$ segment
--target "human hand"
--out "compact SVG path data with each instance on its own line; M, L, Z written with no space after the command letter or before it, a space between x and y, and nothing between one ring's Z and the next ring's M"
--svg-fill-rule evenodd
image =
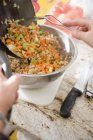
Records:
M9 110L16 101L18 96L17 90L18 90L20 80L19 76L11 76L8 80L2 73L2 68L0 68L0 111L3 112L6 116Z
M86 43L92 47L93 47L93 20L84 19L80 18L80 19L73 20L69 21L71 20L64 22L64 23L65 26L72 27L70 26L75 27L77 28L73 29L72 34L72 36L80 40L82 40L86 42Z

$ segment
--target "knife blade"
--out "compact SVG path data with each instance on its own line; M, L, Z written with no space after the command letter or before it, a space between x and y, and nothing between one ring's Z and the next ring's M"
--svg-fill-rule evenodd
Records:
M86 89L85 94L87 98L93 98L93 74L89 79L87 84L87 88Z
M89 64L85 66L80 74L80 76L75 85L68 94L63 103L61 106L60 111L60 115L65 118L66 118L70 117L71 113L71 109L72 109L75 103L77 97L81 96L84 91L89 78L91 74L92 72L93 74L92 69L90 73L90 70L93 65L93 64Z

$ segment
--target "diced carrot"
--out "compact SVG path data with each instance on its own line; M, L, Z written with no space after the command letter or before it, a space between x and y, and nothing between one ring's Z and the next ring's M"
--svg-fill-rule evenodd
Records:
M8 44L10 44L12 40L11 39L7 39L6 42Z
M41 41L40 39L40 45L43 46L47 45L46 39L42 39Z
M36 26L35 30L38 31L39 31L39 26Z
M19 45L19 43L16 39L15 41L15 44L18 45Z
M19 34L20 33L17 29L15 32L15 34Z
M45 35L49 35L50 34L46 31L45 30Z
M27 36L25 40L28 42L29 40L29 38Z
M28 50L26 53L28 56L31 56L31 51Z
M20 49L23 47L20 45L18 46L16 47Z
M42 64L43 61L41 60L39 60L39 64Z

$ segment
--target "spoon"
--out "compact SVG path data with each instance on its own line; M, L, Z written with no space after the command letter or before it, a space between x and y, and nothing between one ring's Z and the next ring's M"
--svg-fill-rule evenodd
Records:
M5 51L7 55L9 55L16 58L22 58L16 54L13 52L12 53L12 49L11 51L0 39L0 50Z
M67 29L71 31L73 30L65 25L64 24L63 22L62 22L54 16L52 15L46 15L44 16L35 16L33 19L33 17L28 19L28 18L24 20L29 21L29 20L33 21L44 20L44 19L53 24L58 26L62 26ZM58 20L59 24L52 21L53 20L48 19L48 17L53 17L51 18L56 19L57 22Z
M7 30L7 24L4 24L1 23L2 20L3 22L4 23L5 20L7 19L11 20L16 19L14 20L22 18L34 17L35 15L35 13L31 0L11 0L11 1L9 0L5 1L5 5L3 0L1 1L0 2L0 36L4 36L6 34ZM9 63L8 59L7 54L14 57L19 58L21 58L15 54L10 50L9 49L0 39L0 62L3 66L4 73L7 78L9 78L12 74L12 73ZM10 118L12 109L8 112L8 116L7 117L9 121ZM15 4L17 4L17 7L14 7ZM24 24L26 24L25 22Z

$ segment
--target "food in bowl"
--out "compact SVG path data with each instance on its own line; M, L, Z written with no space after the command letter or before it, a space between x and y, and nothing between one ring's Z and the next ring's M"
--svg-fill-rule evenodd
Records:
M31 25L27 26L20 25L18 22L14 21L15 22L10 22L7 34L3 37L2 36L2 40L9 48L12 52L25 59L18 59L9 57L9 59L12 71L16 73L27 74L47 74L55 71L59 69L63 66L65 66L68 62L68 60L69 56L67 55L64 57L63 58L60 52L60 48L62 49L55 35L49 33L48 31L44 31L40 29L38 25L35 25L33 22Z

